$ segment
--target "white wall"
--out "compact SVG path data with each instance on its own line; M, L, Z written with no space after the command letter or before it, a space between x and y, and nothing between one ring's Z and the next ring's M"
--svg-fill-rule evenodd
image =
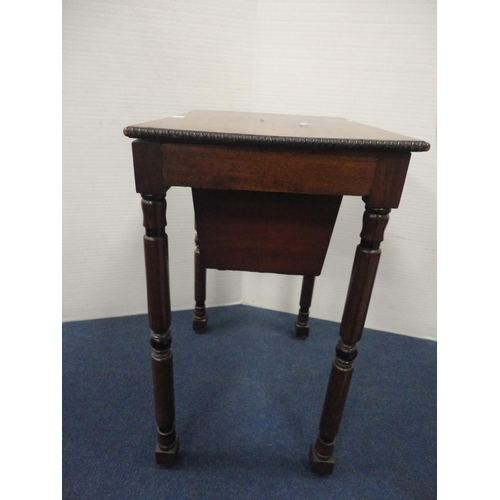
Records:
M258 1L252 89L252 111L339 116L431 142L430 152L413 154L400 207L392 212L382 248L382 256L366 323L367 327L424 338L436 338L436 5L434 1L415 3L401 0L364 2L308 1ZM355 248L358 243L364 205L360 199L344 198L321 277L317 279L311 315L340 322ZM297 313L301 278L244 273L243 297L246 304Z
M233 0L210 2L199 0L166 0L146 2L139 0L66 0L63 4L63 320L88 319L142 313L146 311L146 298L142 244L143 229L139 195L135 194L130 140L121 133L124 126L197 108L250 110L255 2ZM193 307L193 273L194 227L191 195L188 189L174 188L169 192L167 215L170 240L170 260L172 303L173 309ZM241 273L211 273L208 292L208 304L225 304L241 301Z
M413 154L400 209L392 212L366 326L429 339L436 337L436 188L436 2L374 1L368 3L327 1L173 1L141 2L137 0L96 2L69 0L63 4L63 305L64 320L86 319L146 312L140 204L134 190L130 144L120 131L126 125L196 109L215 109L341 116L428 141L433 146L430 152ZM311 314L316 317L340 321L354 250L358 242L363 205L359 199L344 199L322 275L317 281ZM296 313L301 279L294 277L233 273L209 272L208 305L240 302ZM193 215L189 191L174 187L167 196L171 262L172 309L192 308L192 281Z

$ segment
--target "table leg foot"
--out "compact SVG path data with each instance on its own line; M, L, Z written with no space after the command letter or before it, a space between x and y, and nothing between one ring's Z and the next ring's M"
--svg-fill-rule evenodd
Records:
M330 456L324 456L320 454L316 448L317 442L310 446L309 455L309 461L312 472L319 475L328 475L332 474L334 467L335 460L333 456L333 445L331 445L332 450Z
M295 336L300 339L306 339L309 335L310 327L309 322L303 323L298 320L297 319L295 326Z
M156 463L162 467L167 468L173 467L177 459L179 447L179 439L177 435L176 438L172 446L168 449L164 449L157 443L155 454L155 459Z
M193 330L198 333L203 333L206 331L207 323L207 317L205 307L201 307L195 306L195 312L192 325Z

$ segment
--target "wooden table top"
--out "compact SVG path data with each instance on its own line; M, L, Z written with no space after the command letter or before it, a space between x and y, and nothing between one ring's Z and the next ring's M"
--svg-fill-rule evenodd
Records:
M176 142L204 144L288 147L309 148L384 151L427 151L431 146L427 142L358 123L344 118L330 117L301 116L278 114L218 111L192 111L187 113L126 127L123 132L127 137L162 142Z

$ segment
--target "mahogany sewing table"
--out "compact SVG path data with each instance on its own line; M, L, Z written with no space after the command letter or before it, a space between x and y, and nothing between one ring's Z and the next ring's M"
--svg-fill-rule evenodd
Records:
M320 274L342 198L347 195L362 197L365 205L359 244L356 250L338 341L319 426L319 435L308 452L312 470L319 474L331 474L334 465L333 450L353 371L353 364L362 333L381 252L380 246L391 209L398 208L411 153L430 149L428 143L339 118L281 115L235 112L193 111L188 113L124 128L124 135L136 139L132 144L136 191L141 194L145 231L144 241L149 321L151 332L153 382L158 439L156 450L156 463L169 467L174 464L178 452L179 440L174 426L175 417L170 325L171 321L166 224L166 193L170 186L192 187L197 236L195 254L195 310L193 329L202 333L206 324L205 297L205 272L206 268L303 275L303 283L295 335L305 339L309 330L308 317L315 277Z

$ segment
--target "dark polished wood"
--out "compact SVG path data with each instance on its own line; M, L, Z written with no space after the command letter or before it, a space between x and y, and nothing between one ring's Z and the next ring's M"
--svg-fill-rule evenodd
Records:
M207 322L207 317L205 304L206 298L206 267L203 266L200 254L200 251L198 243L198 237L196 237L195 242L196 246L195 251L195 312L193 320L193 329L198 333L202 333L206 330Z
M431 146L426 142L342 118L335 117L302 116L278 114L238 112L212 111L196 111L126 127L123 133L129 137L165 143L179 143L242 146L250 145L261 148L269 146L287 149L322 149L332 151L347 149L359 151L427 151Z
M309 313L314 285L314 277L320 274L342 198L345 194L363 197L365 208L360 243L357 247L336 349L319 426L319 434L309 453L312 470L319 474L331 474L334 464L333 450L348 392L359 342L363 331L380 255L380 247L390 210L399 206L410 158L412 152L429 150L429 143L338 118L204 111L194 112L124 128L125 135L134 139L133 152L136 189L143 197L148 308L151 336L155 406L158 431L157 462L169 466L174 463L178 448L178 438L175 432L175 416L170 326L170 301L168 281L168 248L165 230L165 194L170 186L187 186L192 188L198 238L195 253L195 315L192 328L201 332L206 326L206 268L213 268L304 275L296 331L297 336L306 337L309 330Z
M333 156L326 151L307 150L292 151L268 148L261 150L250 147L179 144L163 144L163 153L165 160L164 183L168 185L177 185L203 188L268 192L319 194L328 195L354 195L363 196L369 194L375 175L378 157L376 153L341 152Z
M320 275L342 198L338 196L316 196L299 194L201 189L192 189L198 240L202 265L206 268L224 270L237 270L302 275Z
M295 333L297 338L304 339L308 337L310 331L309 318L309 310L311 306L315 280L315 276L311 275L305 275L303 278L300 300L300 307L295 326Z
M166 201L164 195L143 194L142 207L146 232L144 239L144 247L146 271L149 325L151 329L152 363L153 383L158 440L155 454L157 463L166 467L172 467L177 457L179 440L175 430L175 410L173 376L173 360L170 348L172 339L170 332L171 318L168 263L168 240L165 232L166 220Z
M313 471L319 474L328 474L333 471L334 461L333 453L335 438L337 434L347 396L354 367L353 363L357 355L357 344L361 338L372 292L381 251L379 247L383 237L384 230L388 222L390 209L382 208L375 209L367 207L363 219L363 226L361 234L361 242L357 247L343 315L339 331L340 337L336 350L336 356L332 366L321 418L319 435L315 443L311 446L310 459Z
M139 193L146 193L151 195L155 194L164 195L167 189L163 184L163 176L162 169L163 159L161 145L154 143L137 140L132 142L132 146L136 191Z

